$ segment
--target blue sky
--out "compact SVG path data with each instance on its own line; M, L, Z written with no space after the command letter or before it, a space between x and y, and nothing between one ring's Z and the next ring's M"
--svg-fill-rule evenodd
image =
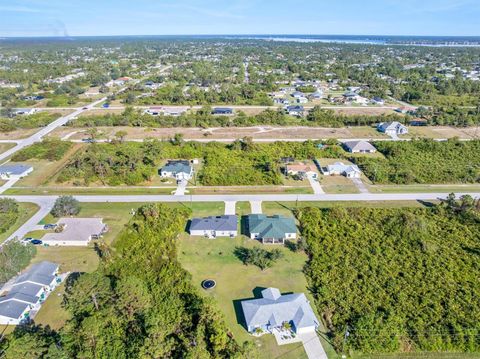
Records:
M101 0L0 0L0 36L61 36L67 34L71 36L90 35L163 35L186 34L373 34L396 35L465 35L480 36L480 0L296 0Z

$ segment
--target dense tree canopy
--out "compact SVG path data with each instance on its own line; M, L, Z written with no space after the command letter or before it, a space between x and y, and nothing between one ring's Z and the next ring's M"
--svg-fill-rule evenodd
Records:
M480 287L477 282L480 275L479 255L480 243L480 217L473 207L461 213L451 210L448 206L442 205L435 208L425 209L346 209L338 208L321 210L315 208L300 210L298 214L301 223L302 233L308 243L310 258L306 272L310 287L315 295L317 307L328 327L332 332L337 350L350 349L361 352L438 351L480 351ZM344 348L344 340L347 330L349 334Z
M410 184L415 183L480 183L480 140L464 142L455 139L443 142L425 139L408 142L378 142L374 143L378 150L384 154L386 159L378 158L358 157L353 159L373 182L382 183Z
M77 279L73 278L67 286L64 304L72 318L58 334L41 328L24 329L20 327L2 343L8 358L129 358L250 358L255 357L249 348L238 345L229 333L221 316L212 301L201 296L192 285L190 275L180 266L176 256L176 238L183 229L189 214L186 209L175 209L159 204L149 204L140 208L127 227L116 241L113 249L101 248L102 263L96 272L80 275Z

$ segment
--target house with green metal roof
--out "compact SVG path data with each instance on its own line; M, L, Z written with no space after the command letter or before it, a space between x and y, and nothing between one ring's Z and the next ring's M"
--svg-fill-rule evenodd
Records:
M261 214L252 214L247 216L246 225L250 238L259 240L265 244L283 244L288 239L297 239L297 228L294 219L290 217L280 216L281 215L268 216Z

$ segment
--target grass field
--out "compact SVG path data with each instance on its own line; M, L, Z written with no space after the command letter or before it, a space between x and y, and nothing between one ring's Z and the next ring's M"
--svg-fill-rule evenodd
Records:
M384 193L434 193L438 192L441 193L476 192L480 192L480 185L475 185L471 184L465 185L457 185L454 184L450 185L372 185L368 187L371 192Z
M61 328L70 317L69 313L62 308L63 297L65 292L65 283L63 283L57 287L53 293L51 293L37 314L34 319L36 324L49 325L52 329L57 330Z
M39 210L39 208L36 204L30 203L18 203L19 207L19 217L15 223L10 229L5 232L0 234L0 243L4 241Z
M0 154L5 152L10 149L14 147L16 145L13 143L0 143Z
M284 253L284 257L271 268L263 272L256 267L244 265L233 253L236 246L254 247L262 245L245 237L233 239L226 239L218 238L214 240L185 236L179 242L179 259L183 267L191 273L194 285L205 295L213 297L218 303L219 308L225 316L227 324L236 339L242 342L246 340L254 341L263 358L305 358L305 353L302 345L277 346L273 336L265 336L258 338L254 338L249 335L241 324L241 311L239 311L239 300L253 298L259 289L274 286L285 292L303 292L312 300L308 293L306 280L302 272L307 256L302 253L293 253L282 247L278 248ZM217 283L216 288L207 293L201 287L201 282L207 278L213 278Z

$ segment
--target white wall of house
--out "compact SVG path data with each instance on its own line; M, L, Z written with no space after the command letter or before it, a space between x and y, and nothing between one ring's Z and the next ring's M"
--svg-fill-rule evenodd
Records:
M16 179L20 179L26 176L32 172L34 168L30 168L21 174L17 175L13 175L6 172L0 173L0 178L4 180Z
M189 180L191 179L193 175L193 171L190 173L183 172L177 173L162 171L161 173L161 177L168 178L174 178L178 180Z
M63 240L45 240L41 239L44 244L48 244L50 246L72 246L77 247L84 246L82 247L88 246L88 245L90 241L90 237L88 240L82 241L77 240L73 241Z
M205 230L191 230L190 233L191 236L198 236L219 237L227 237L236 236L238 235L238 231L225 231Z

